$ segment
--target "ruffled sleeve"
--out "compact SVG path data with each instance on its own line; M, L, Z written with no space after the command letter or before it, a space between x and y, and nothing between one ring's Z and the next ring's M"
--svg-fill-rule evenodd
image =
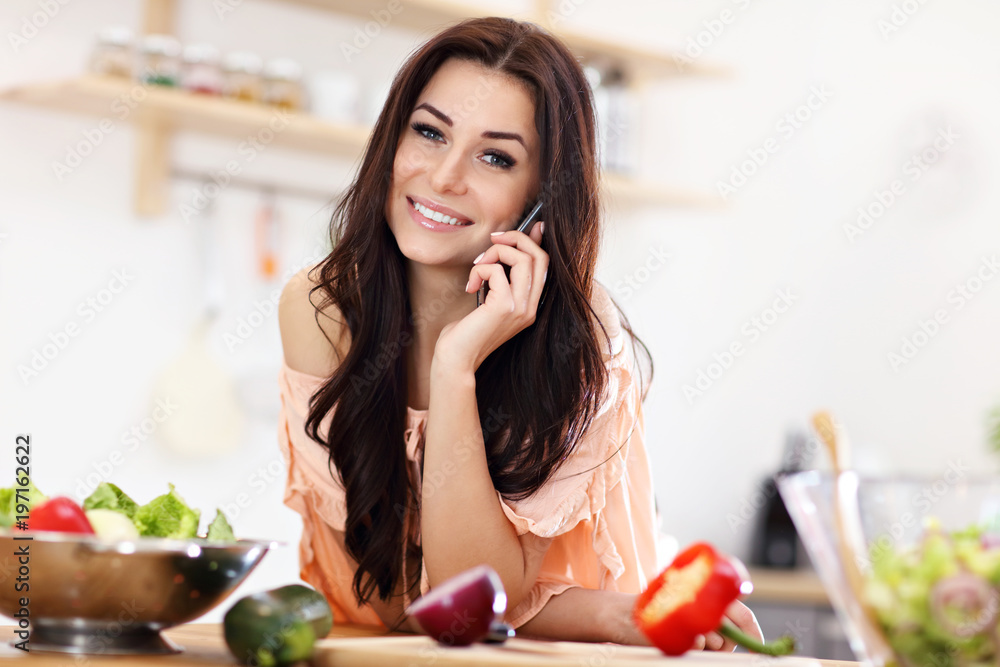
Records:
M308 375L283 365L279 374L281 409L279 417L279 447L288 467L288 477L284 497L285 504L305 516L306 504L330 527L343 532L347 513L345 491L339 480L331 471L328 451L306 435L304 424L309 412L309 399L322 386L323 379ZM326 434L332 414L328 414L326 419L321 423L320 435Z
M518 502L500 497L501 507L520 536L529 532L544 538L561 538L550 546L534 589L507 617L515 627L533 617L552 597L575 585L612 590L633 590L644 586L656 564L655 546L656 524L652 495L652 481L645 452L642 407L642 380L631 345L626 344L616 309L604 289L596 285L593 305L609 335L610 347L605 354L608 381L603 400L592 423L569 458L535 494Z
M625 345L617 314L603 289L598 287L595 291L595 310L601 315L610 338L611 348L604 354L608 376L604 399L590 426L568 459L536 493L524 500L514 501L500 497L503 510L520 535L530 532L545 538L555 537L573 529L578 523L598 516L603 508L607 491L620 483L627 461L629 440L637 424L641 407L641 388L630 347Z

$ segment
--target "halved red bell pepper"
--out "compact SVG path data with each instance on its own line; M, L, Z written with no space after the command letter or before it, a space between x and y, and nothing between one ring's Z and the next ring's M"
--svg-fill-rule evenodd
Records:
M78 504L68 497L55 497L33 507L28 514L27 524L29 530L42 531L52 531L73 533L94 534L94 531L84 511Z
M708 543L695 543L680 553L637 599L633 614L635 623L651 642L667 655L678 656L693 648L697 637L712 631L716 631L751 651L773 655L784 655L794 651L794 639L786 636L770 644L762 643L742 632L725 617L726 609L744 593L749 593L752 589L745 567L737 560L721 555Z

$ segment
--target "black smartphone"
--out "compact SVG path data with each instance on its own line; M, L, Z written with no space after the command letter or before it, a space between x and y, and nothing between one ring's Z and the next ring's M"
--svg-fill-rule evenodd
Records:
M530 232L533 225L538 218L543 205L543 198L539 199L517 227L516 230L527 234ZM477 292L477 307L482 305L485 301L488 291L488 284L485 280Z

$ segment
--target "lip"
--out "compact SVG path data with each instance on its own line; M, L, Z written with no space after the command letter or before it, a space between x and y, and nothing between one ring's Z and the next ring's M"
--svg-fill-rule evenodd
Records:
M428 229L435 231L455 231L467 227L472 226L472 221L466 216L450 208L429 200L420 197L412 196L406 197L408 212L415 222ZM468 224L457 226L438 222L426 217L417 211L413 205L414 201L430 209L455 218Z

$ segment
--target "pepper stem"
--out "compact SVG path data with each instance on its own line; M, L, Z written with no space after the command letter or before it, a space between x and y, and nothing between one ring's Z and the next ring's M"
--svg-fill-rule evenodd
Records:
M717 630L721 635L752 652L775 656L787 655L793 652L795 648L795 639L789 635L783 636L769 643L762 642L746 634L725 618Z

